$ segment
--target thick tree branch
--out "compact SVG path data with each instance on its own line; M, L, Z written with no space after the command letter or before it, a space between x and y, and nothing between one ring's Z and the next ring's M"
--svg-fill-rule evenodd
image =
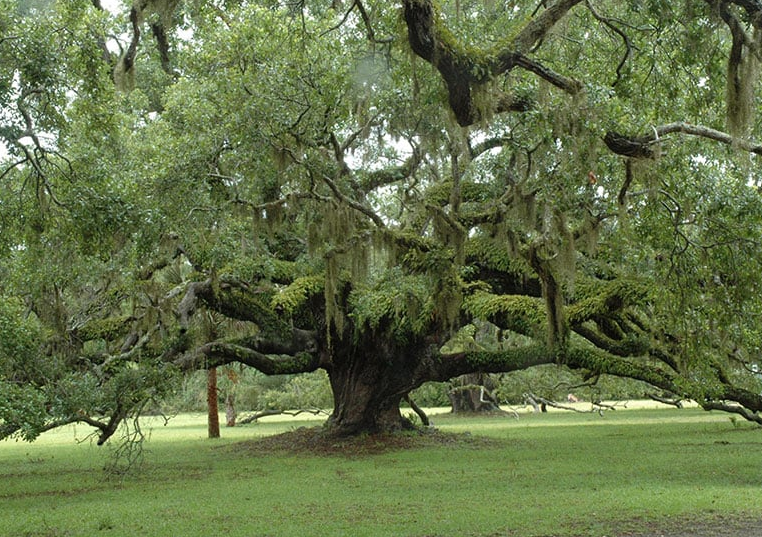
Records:
M391 167L369 172L365 178L360 181L360 187L364 193L370 192L380 187L410 178L418 168L423 158L423 154L420 148L413 146L413 151L409 157L399 166Z
M531 20L512 42L512 48L518 52L528 52L539 41L544 38L547 34L573 7L582 2L582 0L558 0L549 6L536 17Z
M295 354L301 352L314 352L318 349L317 334L313 331L296 328L284 320L270 307L269 296L242 283L226 282L216 284L210 279L203 282L194 282L188 285L186 293L177 308L177 312L182 332L186 330L200 299L208 308L234 319L249 321L257 325L260 331L257 336L239 339L228 343L234 347L246 347L257 353L270 354Z
M567 77L554 71L522 54L515 54L513 57L513 64L535 74L547 82L571 95L575 95L580 92L583 86L580 82L572 78Z
M517 67L526 69L570 94L576 94L583 87L579 82L555 72L525 55L537 41L541 40L568 11L583 0L557 0L538 16L530 21L512 42L494 49L474 52L466 49L444 25L431 0L404 0L404 16L408 30L408 40L414 52L435 67L443 78L448 90L449 104L460 126L471 125L480 119L480 112L473 107L472 86L486 82ZM497 111L524 108L527 103L501 100L496 105Z
M160 55L160 60L163 71L168 74L174 76L174 73L172 69L169 51L169 43L166 32L166 31L162 23L157 22L150 25L151 29L157 44Z
M343 194L333 180L324 174L322 179L331 190L338 201L347 205L357 211L366 216L375 223L377 227L382 228L386 227L386 225L382 219L373 211L369 208L356 201L351 199Z
M258 325L263 334L277 339L281 337L290 338L292 334L292 327L275 313L269 305L270 291L263 289L250 287L243 282L232 280L220 280L210 278L202 282L193 282L188 284L185 296L177 307L178 318L182 329L186 329L200 299L209 308L233 319L252 322Z
M462 375L476 372L485 373L491 373L508 372L526 369L538 365L555 363L556 358L555 354L549 351L545 345L533 344L527 346L497 351L474 351L451 354L434 353L432 369L433 376L432 380L445 381Z
M124 76L128 76L132 71L141 35L140 24L140 10L135 6L133 6L130 11L129 18L132 28L132 37L127 50L120 59L115 75Z
M728 0L727 2L723 1L722 4L734 4L740 6L746 11L753 26L762 29L762 2L759 0ZM713 6L717 4L717 0L704 0L709 4Z
M219 341L209 343L201 347L193 354L182 358L176 361L176 365L187 370L217 367L235 362L250 366L268 375L276 375L302 373L314 371L320 366L320 358L317 353L299 352L293 355L285 354L264 354L253 349L226 342Z
M745 419L756 423L762 426L762 416L756 411L751 411L743 406L722 401L705 401L699 403L704 410L718 410L730 413L734 413L740 415Z
M596 374L606 374L643 381L654 386L670 392L679 394L683 392L675 382L675 375L656 367L637 361L614 356L598 349L579 347L571 347L566 354L566 365L574 369L584 369Z
M751 153L762 155L762 144L743 139L736 138L727 133L703 126L682 122L676 122L654 127L653 132L640 136L628 136L610 130L604 137L604 141L609 149L616 154L634 158L655 158L658 153L653 148L664 141L663 137L669 134L678 133L704 138L726 144Z

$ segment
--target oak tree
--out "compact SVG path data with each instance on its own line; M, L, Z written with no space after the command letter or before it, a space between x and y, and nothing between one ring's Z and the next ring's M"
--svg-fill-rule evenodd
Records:
M762 148L756 98L762 29L762 4L751 0L494 2L416 0L320 2L138 0L116 8L100 3L0 0L2 182L0 416L1 435L33 438L44 430L70 422L90 423L104 443L123 420L168 394L179 372L242 363L269 374L327 371L335 404L325 430L330 434L345 435L410 427L398 408L403 397L426 381L550 365L581 370L591 379L605 374L641 380L664 392L761 423L759 300L762 211L756 167ZM501 336L489 345L473 336L487 324Z

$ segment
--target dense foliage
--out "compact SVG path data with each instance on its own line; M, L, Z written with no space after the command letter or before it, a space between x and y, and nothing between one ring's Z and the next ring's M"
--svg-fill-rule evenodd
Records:
M727 0L645 1L457 2L427 0L324 2L145 0L122 3L0 0L0 185L0 384L0 436L33 437L65 422L84 421L108 439L122 420L175 391L181 372L239 362L270 375L326 370L335 406L326 428L335 435L404 427L399 401L426 381L443 381L468 373L508 372L553 363L582 371L589 382L604 374L640 380L663 392L762 423L760 284L762 221L757 161L762 150L755 98L762 39L762 4Z

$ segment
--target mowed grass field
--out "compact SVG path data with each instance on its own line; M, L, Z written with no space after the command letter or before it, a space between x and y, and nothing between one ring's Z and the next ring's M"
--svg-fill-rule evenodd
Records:
M89 432L85 427L68 428L45 434L36 443L0 442L0 535L16 537L47 536L306 536L590 536L651 535L654 529L754 521L762 523L762 429L721 414L692 409L617 409L604 415L563 412L521 414L520 418L432 415L432 421L442 432L467 433L464 440L373 454L319 455L258 449L251 439L320 424L319 420L270 417L254 425L222 429L223 439L207 440L204 415L177 416L165 426L153 421L142 471L119 479L107 479L102 469L110 456L109 447L98 447L90 441L78 442Z

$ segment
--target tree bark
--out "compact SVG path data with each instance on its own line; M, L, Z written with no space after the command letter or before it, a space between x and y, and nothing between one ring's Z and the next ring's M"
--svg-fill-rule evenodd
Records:
M220 433L217 386L217 372L216 368L210 368L207 373L207 394L208 416L208 438L220 438Z
M233 427L236 425L237 413L235 407L235 398L234 394L229 392L226 397L225 403L226 405L226 427Z
M328 435L345 436L367 433L391 432L414 428L413 424L400 412L400 403L407 394L425 381L425 372L419 367L428 354L428 346L420 340L410 343L398 342L383 332L365 333L362 341L342 344L336 341L333 348L331 364L327 369L334 398L334 409L326 424Z
M400 374L378 360L373 360L372 363L366 363L360 368L355 361L345 366L333 367L329 374L334 400L334 409L326 424L327 433L334 436L347 436L365 433L391 432L413 428L412 423L401 415L400 403L404 395L409 391L410 380L406 379L402 382L397 382L400 378Z

